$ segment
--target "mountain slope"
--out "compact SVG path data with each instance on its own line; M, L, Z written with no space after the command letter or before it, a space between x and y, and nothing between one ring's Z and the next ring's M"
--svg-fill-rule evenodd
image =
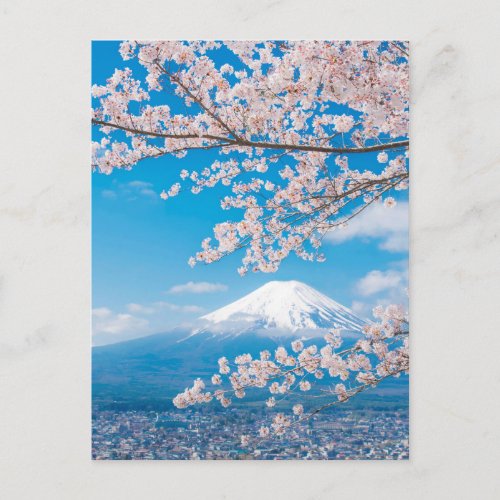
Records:
M360 331L366 322L358 317L349 309L309 286L298 281L271 281L242 298L200 318L205 324L206 329L226 332L231 331L267 330L271 329L297 333L301 330L315 330L329 328L337 328L353 331Z
M323 341L313 337L323 336L326 329L341 328L346 347L361 336L360 329L366 324L350 310L310 287L297 281L278 282L273 281L232 303L200 318L200 324L193 328L178 328L167 332L107 346L94 347L92 355L93 400L100 408L119 407L163 407L171 405L171 398L191 384L194 378L201 377L206 380L218 370L217 360L222 356L232 359L239 354L249 353L256 358L264 348L272 352L281 345L289 349L292 340L303 337L306 345L313 343L321 345ZM269 397L267 391L258 391L254 397L264 398ZM331 381L325 378L325 385Z

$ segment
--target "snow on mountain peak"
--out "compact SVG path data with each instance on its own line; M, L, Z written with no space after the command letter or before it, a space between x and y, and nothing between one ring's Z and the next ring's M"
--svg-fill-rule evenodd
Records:
M206 323L208 329L212 326L220 331L228 329L233 330L238 329L247 331L251 329L276 329L294 332L301 330L314 330L328 328L337 328L358 331L367 323L358 317L350 310L309 286L301 282L294 281L271 281L242 298L204 316L200 319Z

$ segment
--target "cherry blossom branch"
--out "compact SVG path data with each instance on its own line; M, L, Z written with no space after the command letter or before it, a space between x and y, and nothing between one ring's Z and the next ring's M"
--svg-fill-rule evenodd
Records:
M108 127L128 132L134 134L160 138L179 139L204 139L224 141L220 146L238 146L250 148L312 152L335 154L360 154L377 152L394 149L403 149L409 147L409 141L407 140L357 148L339 147L330 147L299 144L275 143L245 140L241 138L237 139L232 139L227 137L209 134L174 134L150 131L139 129L101 120L93 119L91 124L99 126Z
M297 354L291 354L283 347L277 347L273 362L269 351L262 351L259 359L252 359L251 354L243 354L235 358L233 366L225 357L219 358L219 374L212 375L212 384L219 385L223 382L222 377L226 377L232 386L227 389L218 389L213 392L203 392L206 384L198 378L192 387L177 395L173 401L176 407L185 408L194 404L208 403L215 397L224 408L232 404L228 395L244 398L248 388L269 388L270 394L282 394L280 401L297 390L308 393L313 387L307 377L322 379L326 374L333 378L339 378L347 383L354 375L357 385L348 388L342 383L338 383L328 393L336 395L337 399L326 403L305 414L303 404L295 404L293 408L294 420L282 413L276 414L271 427L276 435L282 435L288 428L301 422L330 407L347 401L358 394L376 386L389 377L395 377L409 370L408 335L408 317L401 307L391 305L384 309L380 307L374 309L374 315L380 321L366 326L363 331L364 337L348 348L339 351L342 341L339 330L335 330L325 335L326 345L320 349L315 345L305 346L301 340L292 341L292 351ZM268 407L274 407L278 401L272 396L265 402ZM270 432L269 427L263 427L260 432L261 437L267 437ZM302 377L297 381L296 376Z
M145 159L171 154L180 158L192 150L218 150L221 155L234 157L221 161L217 159L201 171L180 171L181 180L192 181L191 193L195 194L221 183L233 192L221 200L222 209L240 209L244 212L241 222L221 222L214 227L215 245L207 237L202 244L202 250L189 260L190 266L198 262L210 263L245 246L246 250L239 272L244 275L248 270L273 272L291 251L306 260L323 260L324 256L317 251L327 231L345 225L352 218L341 213L349 204L360 203L351 215L357 215L388 190L403 190L408 188L408 62L400 55L407 45L399 43L395 46L382 42L225 42L226 49L233 52L240 64L217 64L206 52L222 48L217 42L123 42L119 51L125 60L134 59L147 70L147 91L129 69L118 70L102 85L93 85L93 95L100 103L94 107L92 122L105 137L93 144L92 168L108 174L115 168L129 169ZM283 181L255 178L248 182L239 181L248 172L264 173L275 163L273 150L292 163L277 172ZM160 97L178 98L185 107L185 114L172 114L169 105L143 106L153 92L161 92ZM384 168L369 164L375 160L368 158L365 172L349 169L349 157L377 152L376 161ZM181 184L176 182L160 194L164 200L181 193ZM329 155L335 155L336 172L330 172ZM394 206L395 199L387 196L383 205ZM125 132L125 141L120 141L114 130ZM261 207L257 202L257 196L268 200ZM341 105L348 113L336 114ZM200 112L189 111L194 103ZM333 143L340 136L342 146Z

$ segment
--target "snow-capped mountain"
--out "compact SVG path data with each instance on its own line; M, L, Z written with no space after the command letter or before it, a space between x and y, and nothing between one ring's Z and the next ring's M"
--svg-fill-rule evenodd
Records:
M349 309L309 286L299 281L271 281L242 298L200 318L204 330L228 333L242 333L246 331L259 331L266 330L300 334L301 332L325 329L338 328L351 331L360 331L366 322L357 316Z
M293 340L301 337L306 345L316 344L320 346L325 343L315 338L323 336L326 329L341 328L345 346L361 337L360 329L367 323L350 310L309 286L297 281L272 281L240 299L202 317L196 325L186 325L158 334L93 349L93 398L103 404L119 401L128 404L164 400L164 404L171 404L171 398L186 387L197 377L207 380L217 371L217 361L222 355L231 360L246 352L257 358L262 350L269 350L272 354L280 345L288 348Z

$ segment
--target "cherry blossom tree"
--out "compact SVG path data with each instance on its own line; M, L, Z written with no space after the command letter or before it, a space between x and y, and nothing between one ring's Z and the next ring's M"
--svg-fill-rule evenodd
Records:
M212 236L203 239L200 251L188 259L190 265L214 262L240 249L243 255L239 273L276 271L283 260L292 253L305 260L325 261L321 248L324 237L333 230L341 230L370 205L381 202L389 209L396 204L393 192L408 189L408 155L409 83L408 44L403 42L266 41L224 42L196 41L126 41L119 46L122 58L135 64L146 76L142 83L129 68L115 70L104 85L93 85L92 123L96 129L92 150L92 168L107 175L115 169L131 169L144 159L168 156L182 158L194 150L213 150L219 153L206 164L180 171L179 182L166 186L160 197L166 200L188 190L194 195L218 185L226 186L227 194L221 201L221 208L241 215L215 225ZM329 336L324 347L292 345L293 355L281 347L271 362L270 353L262 353L259 361L245 355L236 358L233 372L227 360L220 361L220 372L211 381L217 386L227 375L234 395L241 398L247 386L270 387L272 394L286 393L298 384L298 390L308 392L308 374L320 379L325 374L346 381L355 370L357 385L347 388L339 382L333 391L341 402L389 377L408 370L407 319L399 308L391 305L387 310L374 312L379 321L366 328L365 338L349 349L337 351L341 341L335 332ZM224 389L206 393L203 381L198 381L174 400L179 408L216 398L226 407L230 399ZM291 421L283 415L273 425L280 433ZM301 419L302 410L299 404L293 411ZM363 169L352 167L361 158ZM378 360L373 367L370 357Z

